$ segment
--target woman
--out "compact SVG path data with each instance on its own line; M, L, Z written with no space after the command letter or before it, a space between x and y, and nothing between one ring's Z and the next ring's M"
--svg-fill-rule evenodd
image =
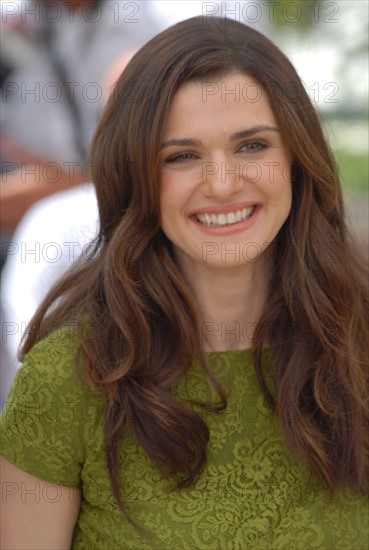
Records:
M15 547L134 548L364 548L368 537L367 475L368 471L367 397L368 351L366 274L347 233L338 176L315 113L294 68L277 47L257 32L232 20L194 18L180 23L154 38L133 57L120 79L96 133L92 149L101 229L90 255L54 288L32 321L22 352L26 355L14 385L3 420L3 469L7 490L4 500L9 510L5 540Z

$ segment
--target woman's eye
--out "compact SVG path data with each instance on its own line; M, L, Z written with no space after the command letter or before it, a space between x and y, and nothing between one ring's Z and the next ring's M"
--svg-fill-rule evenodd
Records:
M171 156L167 159L166 160L167 163L182 162L189 161L187 160L192 160L198 158L193 153L189 153L185 152L186 153L179 153Z
M242 145L239 150L242 152L249 152L253 153L254 152L258 152L266 148L267 146L264 142L256 141L251 141L253 142L249 142Z

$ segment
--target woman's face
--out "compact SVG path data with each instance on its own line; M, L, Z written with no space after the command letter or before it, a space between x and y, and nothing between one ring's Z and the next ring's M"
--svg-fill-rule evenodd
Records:
M283 142L265 91L252 78L242 74L231 74L215 82L188 81L176 93L170 108L161 151L160 200L162 229L173 245L178 262L200 262L218 266L237 266L257 261L268 246L275 238L290 212L292 197L290 173L291 158Z

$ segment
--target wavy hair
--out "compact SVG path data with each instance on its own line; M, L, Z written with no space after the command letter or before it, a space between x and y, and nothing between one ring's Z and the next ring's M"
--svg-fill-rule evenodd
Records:
M125 514L123 485L119 479L117 451L123 424L130 427L155 466L166 476L176 475L177 487L185 487L195 483L206 462L209 431L204 419L187 405L175 400L170 391L185 375L197 354L204 372L219 396L218 402L199 404L212 412L226 406L226 396L212 372L202 345L198 312L191 293L174 260L170 244L160 228L159 193L159 151L171 101L178 88L187 80L213 81L234 72L252 75L267 93L284 140L292 156L292 212L273 243L273 271L266 306L256 328L252 343L255 367L263 394L280 421L287 444L329 491L348 486L368 492L368 335L367 316L369 309L366 264L361 260L347 229L338 173L318 118L297 73L284 54L262 34L234 20L196 17L176 24L151 40L134 56L119 79L96 132L91 151L101 228L87 260L78 264L52 289L30 323L30 330L22 348L23 356L56 326L88 320L88 331L79 330L79 342L85 359L84 374L89 387L105 394L104 439L106 458L114 496ZM276 395L270 394L262 373L262 348L270 348L275 371Z

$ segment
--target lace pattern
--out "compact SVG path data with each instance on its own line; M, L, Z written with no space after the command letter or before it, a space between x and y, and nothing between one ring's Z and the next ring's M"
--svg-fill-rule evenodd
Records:
M369 541L369 505L366 498L351 492L338 495L333 503L328 503L325 492L298 463L284 443L278 423L263 400L248 350L208 354L210 362L223 387L230 392L226 411L216 414L201 412L210 429L207 467L193 488L172 492L168 480L163 479L127 428L123 434L119 452L124 490L124 497L129 513L146 531L140 534L130 526L117 507L112 494L104 460L102 430L103 399L87 390L76 372L74 361L76 343L67 329L51 340L39 343L28 355L17 375L2 417L1 438L3 455L20 468L42 479L68 486L80 486L82 493L81 510L74 534L73 549L207 549L211 550L290 549L365 550ZM191 371L175 390L176 397L185 400L215 400L216 395L204 378L199 365L195 362Z

